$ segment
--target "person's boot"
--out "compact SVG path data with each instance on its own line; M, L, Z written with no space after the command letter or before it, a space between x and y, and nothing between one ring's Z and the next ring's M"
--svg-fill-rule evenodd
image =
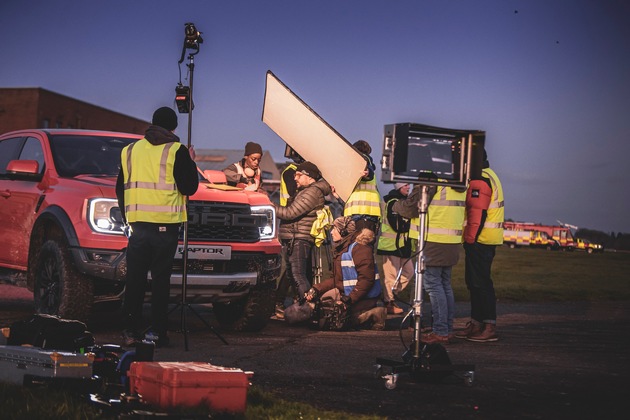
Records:
M468 336L466 339L472 342L481 342L479 343L487 342L491 342L498 341L498 337L496 333L496 324L485 323L482 331L476 334Z
M371 314L372 323L371 330L385 330L385 322L387 318L387 308L383 307L377 307L372 309L372 316Z
M460 339L466 339L472 335L476 335L482 332L482 328L483 324L475 320L471 319L466 325L464 329L456 333L455 333L454 337Z

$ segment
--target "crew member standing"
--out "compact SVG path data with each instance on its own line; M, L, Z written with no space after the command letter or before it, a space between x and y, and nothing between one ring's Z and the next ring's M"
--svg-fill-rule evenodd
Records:
M418 243L418 248L422 247L426 265L422 280L423 289L429 294L433 321L431 333L421 334L421 341L428 344L433 343L448 344L453 332L453 324L455 308L455 302L451 283L452 267L457 264L461 248L464 222L466 193L465 189L445 186L428 186L429 203L427 213L426 239L424 244ZM410 236L418 240L419 212L418 203L421 197L423 186L417 186L407 199L398 201L392 206L394 211L405 217L411 218Z
M346 202L344 206L343 216L352 218L355 222L358 232L365 226L377 235L380 224L381 213L380 204L381 198L378 190L375 172L376 168L370 155L372 149L368 142L364 140L358 140L352 146L366 159L366 167L362 177Z
M245 147L243 159L227 167L222 171L225 173L228 184L232 186L242 186L246 190L257 191L262 192L262 172L259 166L263 153L262 148L258 143L252 142L248 142Z
M455 338L463 338L473 342L492 342L498 340L496 329L496 298L491 273L491 268L497 246L503 244L504 200L502 185L497 175L489 166L486 153L484 150L484 160L481 179L472 180L469 185L466 201L466 224L464 234L465 266L465 282L470 293L471 319L467 324L465 329L455 334Z
M331 192L330 184L323 179L317 166L307 160L299 164L296 169L295 178L298 187L298 191L293 200L289 200L287 207L276 206L276 215L280 220L279 237L286 250L285 255L286 270L289 280L293 283L300 303L305 301L305 295L311 286L312 278L309 278L311 272L312 250L316 239L311 234L313 224L317 218L317 210L323 209L325 204L325 196Z
M181 224L187 220L186 197L195 193L199 182L196 168L194 148L187 149L173 132L177 126L177 115L171 108L161 107L154 112L151 126L145 131L145 137L125 147L121 153L121 170L117 178L116 192L123 219L129 226L131 231L126 252L127 276L123 309L125 316L125 328L123 335L125 345L132 345L142 339L141 331L145 330L142 314L142 309L149 270L151 274L151 323L146 338L155 342L158 347L168 345L167 322L170 280Z
M393 206L399 199L404 199L408 196L410 187L408 183L396 183L395 188L384 197L385 207L380 236L378 240L377 254L383 256L384 287L385 285L384 298L388 314L400 314L404 311L396 304L393 289L399 272L402 268L400 280L396 288L396 293L400 292L406 287L414 273L414 267L413 262L410 258L412 249L411 240L409 236L410 220L393 211Z

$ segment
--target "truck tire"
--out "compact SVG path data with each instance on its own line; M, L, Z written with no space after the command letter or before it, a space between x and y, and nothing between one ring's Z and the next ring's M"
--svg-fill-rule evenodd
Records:
M35 309L37 313L57 315L65 319L75 319L85 322L89 318L93 301L93 285L91 281L82 278L75 268L65 242L54 240L48 240L42 245L35 262L34 295Z
M213 303L213 309L214 313L219 323L224 328L235 331L243 331L254 332L262 330L267 324L273 312L275 305L275 292L272 288L260 290L252 290L248 296L240 300L228 303Z

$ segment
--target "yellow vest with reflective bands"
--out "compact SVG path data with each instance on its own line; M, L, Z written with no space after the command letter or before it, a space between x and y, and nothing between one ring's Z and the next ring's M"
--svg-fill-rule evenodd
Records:
M381 215L380 203L381 201L380 194L377 187L376 177L374 176L372 180L368 181L361 180L354 189L344 207L344 216L360 215L368 215L380 217Z
M138 222L163 223L180 223L187 220L185 197L178 191L175 181L173 171L176 153L182 143L174 142L158 145L153 145L144 138L125 147L121 153L121 159L124 178L124 194L126 219L129 223Z
M482 177L489 179L492 189L492 196L484 225L480 234L476 242L487 245L499 245L503 244L504 200L502 186L498 177L492 169L485 167L482 171Z
M425 240L429 242L440 243L462 243L465 214L466 191L459 192L450 187L439 186L428 208L427 227ZM419 240L419 217L411 219L410 238Z
M281 175L280 182L280 196L279 201L280 205L284 207L287 205L287 201L290 197L289 193L288 192L287 186L284 180L284 175L287 170L291 169L295 170L297 169L297 165L293 163L291 163L284 169Z

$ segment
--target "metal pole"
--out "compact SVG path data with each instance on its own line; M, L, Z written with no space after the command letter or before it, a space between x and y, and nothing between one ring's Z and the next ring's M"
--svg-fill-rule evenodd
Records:
M421 310L423 301L422 297L423 295L422 286L425 269L424 253L425 233L426 219L428 204L428 185L422 185L421 197L418 203L419 215L419 235L418 244L419 250L415 270L416 279L414 300L413 304L414 320L414 342L413 357L419 359L421 355Z

